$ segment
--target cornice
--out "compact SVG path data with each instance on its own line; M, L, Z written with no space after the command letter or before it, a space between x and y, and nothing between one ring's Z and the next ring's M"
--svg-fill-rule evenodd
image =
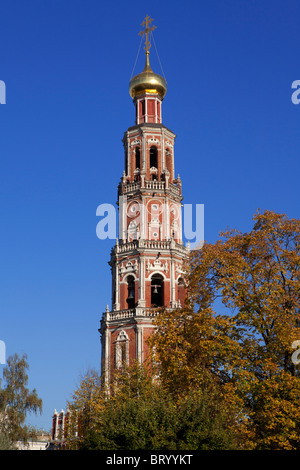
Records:
M176 134L164 125L160 123L142 123L137 125L129 127L125 133L124 134L124 138L128 133L132 133L138 131L142 133L144 133L148 131L151 132L154 130L167 131L174 139L176 136Z

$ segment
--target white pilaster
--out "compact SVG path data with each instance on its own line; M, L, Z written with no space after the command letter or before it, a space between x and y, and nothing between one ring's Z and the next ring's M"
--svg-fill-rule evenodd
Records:
M143 329L142 325L138 325L137 323L136 328L136 358L140 364L141 363L143 362Z

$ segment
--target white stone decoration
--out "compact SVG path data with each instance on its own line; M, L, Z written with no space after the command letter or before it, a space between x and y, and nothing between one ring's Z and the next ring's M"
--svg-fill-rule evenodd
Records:
M147 261L146 268L147 272L157 270L162 271L167 273L168 271L169 270L167 261L164 263L162 263L159 259L155 259L151 265L151 263L149 259Z
M153 136L152 137L148 139L147 143L150 145L155 144L159 146L160 146L160 140L159 140Z

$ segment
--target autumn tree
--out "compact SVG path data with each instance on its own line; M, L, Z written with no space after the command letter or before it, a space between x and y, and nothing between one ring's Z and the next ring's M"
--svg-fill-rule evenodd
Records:
M107 392L105 387L104 389L102 378L98 371L92 369L87 371L85 375L81 376L79 383L67 405L67 418L63 435L58 436L61 441L63 441L66 448L74 450L80 449L83 445L86 434L94 431L99 415L100 415L107 397Z
M6 446L10 447L18 441L26 442L31 435L31 430L25 423L28 413L33 412L37 414L38 411L42 412L42 400L39 398L35 389L31 391L27 388L28 382L28 376L27 371L29 367L25 353L21 358L16 354L7 358L7 363L3 370L4 387L0 389L0 429L1 443Z
M155 349L157 361L161 364L161 376L170 388L175 387L182 392L205 383L207 376L213 375L222 392L223 406L235 406L237 415L236 425L248 448L269 449L300 449L300 371L292 360L292 343L300 338L300 221L271 211L255 214L253 228L248 234L233 230L225 231L216 243L205 243L201 250L192 251L186 269L186 278L188 286L187 302L185 308L173 312L165 311L156 318L158 329L152 340Z

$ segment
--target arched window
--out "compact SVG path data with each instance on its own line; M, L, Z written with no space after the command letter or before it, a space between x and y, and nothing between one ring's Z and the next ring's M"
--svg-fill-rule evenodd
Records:
M184 306L185 298L185 285L184 281L182 277L181 276L178 280L178 300L180 304L181 308L182 307Z
M158 152L156 147L154 146L153 145L150 149L150 168L158 168Z
M140 149L141 148L137 147L135 149L135 169L140 169Z
M130 275L130 276L127 277L127 303L128 309L131 309L135 307L135 282L134 277Z
M151 279L151 306L156 307L160 307L164 305L164 281L163 277L159 274L154 274Z
M115 364L117 369L119 369L124 365L129 363L129 340L128 336L124 330L122 330L119 334L115 343Z

